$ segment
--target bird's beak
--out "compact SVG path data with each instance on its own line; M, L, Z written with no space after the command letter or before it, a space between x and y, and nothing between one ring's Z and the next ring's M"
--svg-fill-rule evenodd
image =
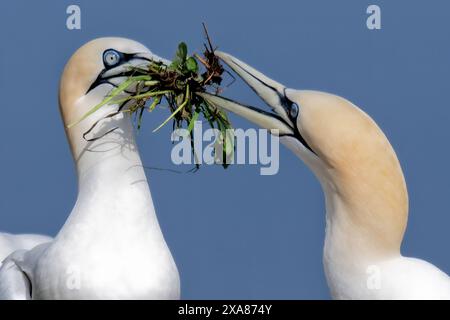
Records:
M170 65L171 63L171 61L158 56L150 52L140 52L142 53L137 53L133 54L133 59L137 60L141 60L149 62L160 62L165 65Z
M289 116L289 111L291 104L285 96L285 86L269 78L252 67L227 53L216 51L215 54L249 85L262 100L271 107L273 113L264 111L257 108L239 103L230 99L206 93L199 94L205 99L216 106L232 112L249 120L262 127L272 131L277 130L280 136L287 135L295 135L295 125Z
M124 54L124 62L112 68L102 70L95 81L92 84L88 90L87 93L99 86L99 85L107 83L112 85L117 86L129 77L134 75L134 71L129 67L134 67L145 66L149 61L158 62L168 66L171 62L154 54L150 52L139 52L137 53L130 53ZM127 92L131 89L129 88L126 92Z

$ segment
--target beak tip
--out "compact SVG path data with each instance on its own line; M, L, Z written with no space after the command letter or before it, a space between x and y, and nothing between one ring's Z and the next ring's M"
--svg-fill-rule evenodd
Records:
M215 50L214 52L216 56L221 57L225 55L226 55L226 53L220 50Z
M212 102L213 102L214 98L216 98L216 96L212 94L205 92L200 92L196 93L196 94L205 100Z
M233 57L229 54L219 50L213 51L215 52L213 53L223 61L228 64L231 61L233 61Z

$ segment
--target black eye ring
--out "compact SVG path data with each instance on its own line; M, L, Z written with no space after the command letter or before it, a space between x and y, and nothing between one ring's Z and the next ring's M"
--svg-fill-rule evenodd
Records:
M116 66L120 64L122 59L122 55L117 51L113 49L107 49L109 50L105 50L103 54L103 62L105 66L105 67L110 68Z
M292 103L289 108L289 114L292 119L296 119L298 115L299 111L299 107L296 103Z

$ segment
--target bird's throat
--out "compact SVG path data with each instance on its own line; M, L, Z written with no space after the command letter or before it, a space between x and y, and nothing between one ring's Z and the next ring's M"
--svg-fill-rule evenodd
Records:
M71 214L71 220L75 220L88 224L96 225L100 231L105 230L105 224L121 226L122 224L131 227L139 224L138 230L143 226L154 229L159 232L159 228L148 184L134 136L134 132L129 114L120 114L112 118L103 120L96 129L91 131L85 139L81 130L68 133L76 166L78 179L78 194L77 203Z
M400 247L406 223L406 216L397 206L391 207L387 206L384 198L375 196L375 191L364 193L363 188L347 190L338 190L323 185L326 202L326 234L324 254L330 259L336 259L344 261L361 261L361 262L382 260L400 254Z

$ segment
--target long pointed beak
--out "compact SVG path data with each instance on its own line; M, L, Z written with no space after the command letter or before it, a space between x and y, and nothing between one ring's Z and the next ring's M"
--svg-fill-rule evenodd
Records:
M128 54L128 57L124 63L117 66L101 74L102 79L111 78L111 76L115 76L120 75L129 71L130 66L138 67L142 66L146 66L150 62L159 62L165 65L169 65L171 62L168 60L160 57L148 51L149 52L143 52ZM127 76L127 74L124 75Z
M134 54L134 59L140 59L148 61L160 62L164 64L165 65L170 65L171 63L171 61L154 54L151 52L143 52Z
M170 65L171 62L168 60L160 57L156 55L149 51L144 52L132 53L127 53L127 58L124 63L122 63L110 69L105 69L99 74L97 78L92 84L86 93L88 93L100 85L107 83L117 87L119 85L129 77L133 75L133 71L130 70L130 66L137 67L144 66L151 61L155 62L159 62L165 65ZM124 92L131 92L135 90L131 86Z
M203 93L200 94L203 98L217 106L237 114L255 123L260 126L269 130L278 129L280 135L294 135L294 125L288 114L289 110L289 104L285 96L285 86L271 79L247 64L227 53L216 51L215 54L233 70L237 75L243 79L264 102L271 108L274 113L267 112L220 96Z

